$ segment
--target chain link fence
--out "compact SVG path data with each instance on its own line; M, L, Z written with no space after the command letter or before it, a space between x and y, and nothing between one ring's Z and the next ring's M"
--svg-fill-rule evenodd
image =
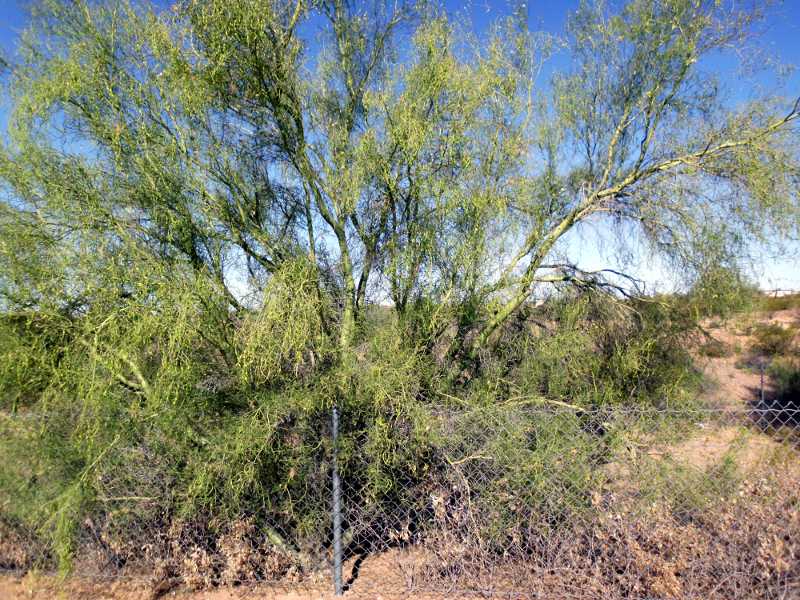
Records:
M223 518L224 522L182 522L173 515L147 513L148 498L169 493L167 481L132 494L128 488L95 500L107 506L100 516L83 520L75 547L76 574L93 579L131 577L159 594L180 585L198 589L214 586L262 583L253 594L370 597L683 598L800 598L800 408L791 402L734 408L581 408L529 398L516 398L499 405L450 408L436 414L422 440L417 430L398 435L402 423L391 424L397 446L377 464L363 450L376 442L374 429L334 439L332 427L320 445L318 464L304 475L305 496L292 501L330 509L308 511L303 522L266 504L261 514ZM25 530L7 528L0 544L0 567L7 570L52 560L25 540ZM5 418L3 427L24 427L35 420L20 415ZM351 427L344 407L337 429ZM125 512L133 502L139 509L128 519Z
M798 503L798 409L764 407L746 410L599 409L590 411L528 405L522 401L499 407L493 406L442 415L437 446L417 481L400 481L384 494L364 494L365 486L345 476L344 504L346 576L353 590L366 584L393 585L408 592L473 593L490 596L567 597L729 598L780 597L791 589L795 595L800 574ZM392 556L396 562L366 576L363 564L378 555ZM358 458L354 456L341 467L345 475Z

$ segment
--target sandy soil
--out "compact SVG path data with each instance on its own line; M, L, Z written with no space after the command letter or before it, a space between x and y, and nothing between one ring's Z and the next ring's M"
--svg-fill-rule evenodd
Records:
M745 407L756 398L759 392L761 376L756 369L741 369L736 365L753 341L752 336L748 335L746 327L728 325L715 327L709 326L707 330L715 339L725 344L734 350L731 356L716 358L697 357L705 373L711 382L715 383L715 387L709 391L709 403L713 406L736 409ZM760 316L753 321L764 323L777 323L785 326L800 324L800 309L789 309ZM770 383L767 377L765 381L765 391L770 392Z
M154 585L148 580L101 582L84 581L74 578L62 583L49 576L28 575L22 576L0 575L0 600L157 600L241 600L245 599L296 600L335 600L331 584L311 586L297 586L290 589L265 585L247 586L199 591L180 589L165 590L164 586ZM421 593L414 590L414 568L415 558L405 551L393 550L369 559L359 566L358 585L346 591L345 597L354 600L398 600L408 598L418 600L433 600L445 597L458 600L459 596L446 593ZM353 565L351 560L345 571L345 579L349 578Z
M333 596L314 589L293 590L279 589L263 586L252 586L201 591L173 590L166 591L145 580L137 581L92 582L75 579L61 583L49 577L29 575L22 577L0 576L0 600L148 600L157 598L181 600L231 600L271 598L285 600L316 599L323 600Z
M753 341L752 336L748 335L746 327L728 325L709 328L709 333L716 339L734 350L730 356L718 358L699 358L706 378L712 385L707 394L707 405L734 411L750 408L760 395L761 375L755 368L748 369L737 366ZM704 469L715 463L733 447L738 446L737 461L743 471L750 472L780 451L782 446L772 437L753 431L743 432L740 427L727 427L722 424L706 430L668 451L671 457L699 469ZM753 322L800 326L800 309L795 308L761 315L755 318ZM765 375L763 385L767 397L773 390L769 377Z

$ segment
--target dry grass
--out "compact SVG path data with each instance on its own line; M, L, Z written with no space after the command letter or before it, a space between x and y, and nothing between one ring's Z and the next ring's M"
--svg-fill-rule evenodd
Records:
M659 598L665 600L729 600L739 598L794 598L800 591L800 480L795 473L775 473L775 477L746 480L734 498L688 520L678 517L666 506L658 503L645 513L627 513L624 499L611 494L603 498L604 510L596 521L577 527L559 536L542 539L540 551L523 563L511 561L486 569L452 570L453 559L468 565L459 548L441 548L433 542L423 548L390 550L359 561L357 578L347 596L353 598L456 598L470 596L464 590L490 595L514 596L514 590L525 590L525 596L546 599L587 599ZM192 600L225 600L248 597L301 598L331 598L325 583L289 588L260 586L230 587L200 591L161 589L145 581L86 582L75 579L62 583L41 575L30 574L22 579L0 578L0 596L6 600L66 598L133 600L168 591L170 597ZM355 560L349 561L346 576L353 569Z

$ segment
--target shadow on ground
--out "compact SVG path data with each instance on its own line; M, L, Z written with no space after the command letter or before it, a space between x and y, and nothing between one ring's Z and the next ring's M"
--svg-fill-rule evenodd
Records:
M750 415L752 420L761 431L800 446L800 367L794 366L784 369L774 378L773 385L763 389L761 387L749 388L752 395L750 406L751 411Z

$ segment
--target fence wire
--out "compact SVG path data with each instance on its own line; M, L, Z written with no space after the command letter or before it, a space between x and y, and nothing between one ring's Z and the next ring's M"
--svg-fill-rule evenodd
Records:
M585 409L518 398L505 404L443 410L435 414L423 436L410 428L375 462L373 448L386 441L375 428L343 436L336 448L341 491L342 588L347 597L368 597L657 598L800 598L800 407L789 404L734 408L647 408L613 407ZM170 516L140 512L127 521L124 517L126 502L145 503L148 495L169 492L155 488L142 491L138 499L109 481L106 516L82 522L76 552L78 574L93 580L128 577L157 592L180 586L201 589L220 585L269 584L252 590L254 595L291 593L316 597L333 596L335 537L331 512L309 513L302 525L266 505L262 514L229 518L224 524L197 522L179 525ZM333 506L333 445L328 438L315 468L305 479L308 506ZM17 569L43 559L25 539L26 531L8 529L0 545L0 568ZM30 419L20 415L5 419L3 427L24 427Z

